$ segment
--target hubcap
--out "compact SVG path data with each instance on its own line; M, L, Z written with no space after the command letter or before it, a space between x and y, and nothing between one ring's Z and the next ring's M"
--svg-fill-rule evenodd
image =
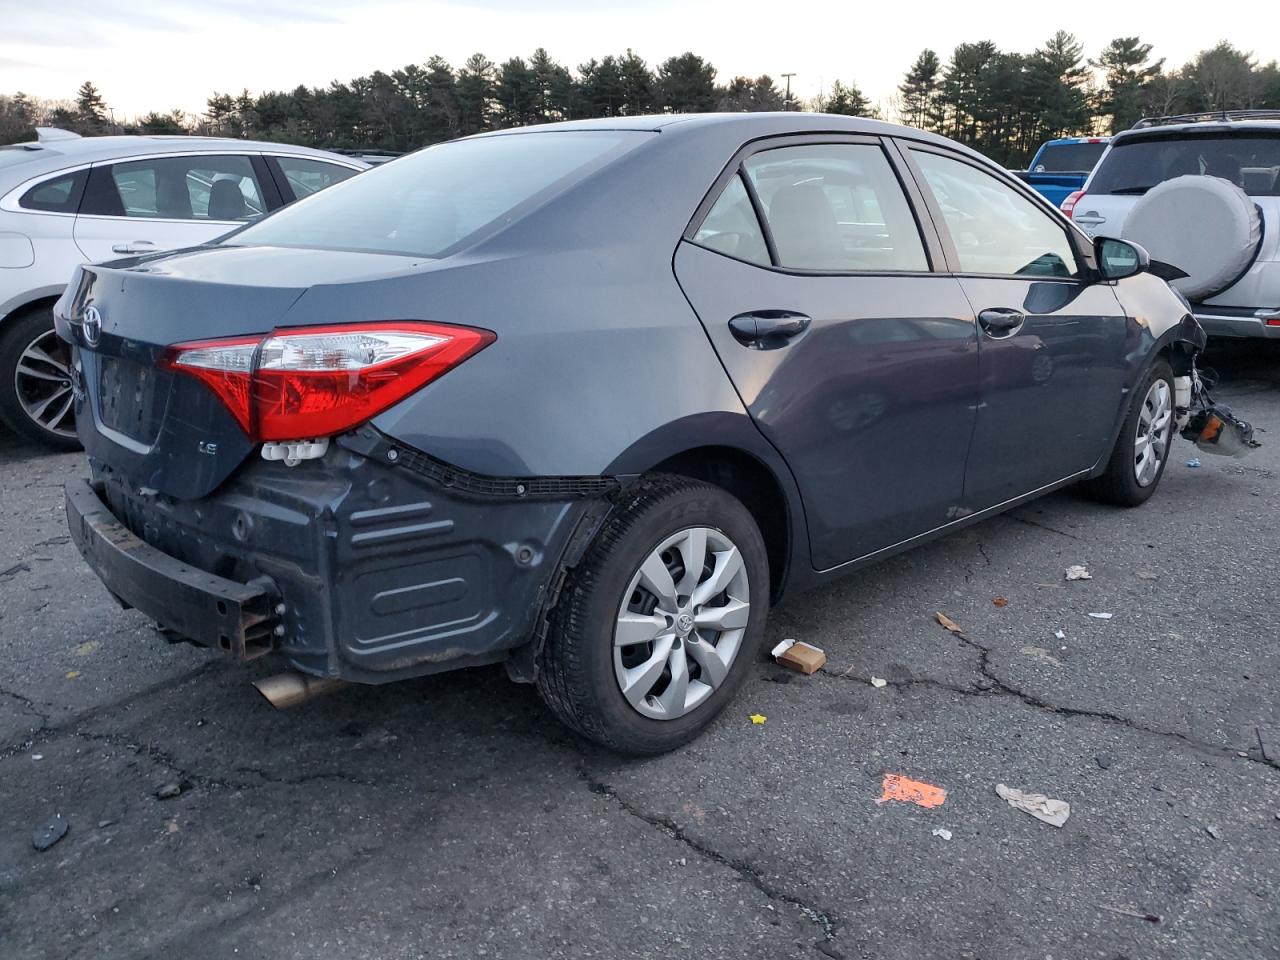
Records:
M74 402L69 346L58 338L54 331L49 330L36 337L21 354L15 373L15 393L26 415L43 429L60 437L75 437Z
M616 680L624 697L641 715L658 720L673 720L694 710L724 682L741 647L749 619L749 578L739 549L720 531L705 527L695 527L678 532L659 543L634 574L623 597L615 627L613 648Z
M1134 464L1135 478L1139 486L1148 486L1155 481L1166 455L1171 433L1173 408L1170 388L1164 379L1157 379L1150 387L1141 408L1135 443Z

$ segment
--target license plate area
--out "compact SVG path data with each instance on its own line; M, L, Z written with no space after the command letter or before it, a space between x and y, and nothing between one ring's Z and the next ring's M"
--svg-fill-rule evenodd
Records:
M163 419L164 405L167 398L167 376L152 367L119 357L99 356L98 404L100 421L104 426L137 441L149 444L154 442Z

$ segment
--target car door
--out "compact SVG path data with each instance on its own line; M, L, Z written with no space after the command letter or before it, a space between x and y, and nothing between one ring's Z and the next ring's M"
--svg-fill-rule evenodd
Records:
M728 166L696 214L675 257L675 273L752 417L790 465L802 494L815 568L825 569L875 552L945 523L957 515L977 393L977 336L973 314L957 280L932 268L942 257L932 230L922 229L909 199L918 197L901 164L876 137L803 137L761 141L747 147Z
M981 162L941 148L912 145L906 151L941 232L946 255L978 319L980 401L965 480L965 508L982 510L1089 470L1107 451L1124 397L1126 353L1131 350L1129 326L1112 284L1097 281L1085 267L1069 224L1019 185L986 169Z
M100 163L93 166L74 228L75 243L87 259L95 261L197 245L214 239L247 222L257 219L279 204L278 194L260 157L234 154L167 155Z

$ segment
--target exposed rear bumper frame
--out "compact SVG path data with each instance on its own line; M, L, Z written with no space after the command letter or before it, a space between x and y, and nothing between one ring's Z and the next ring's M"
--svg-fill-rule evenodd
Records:
M197 644L222 650L244 663L272 652L278 599L272 583L265 577L243 584L199 570L143 542L111 513L88 481L78 480L65 485L65 503L70 534L84 559L124 608L135 608L165 627Z

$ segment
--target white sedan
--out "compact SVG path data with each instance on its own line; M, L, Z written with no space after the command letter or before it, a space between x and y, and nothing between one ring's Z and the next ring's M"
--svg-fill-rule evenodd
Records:
M77 447L67 347L54 336L51 309L77 265L202 244L369 167L362 160L312 149L264 142L180 136L122 136L83 138L65 131L42 128L37 141L0 147L0 418L21 435L64 449Z

